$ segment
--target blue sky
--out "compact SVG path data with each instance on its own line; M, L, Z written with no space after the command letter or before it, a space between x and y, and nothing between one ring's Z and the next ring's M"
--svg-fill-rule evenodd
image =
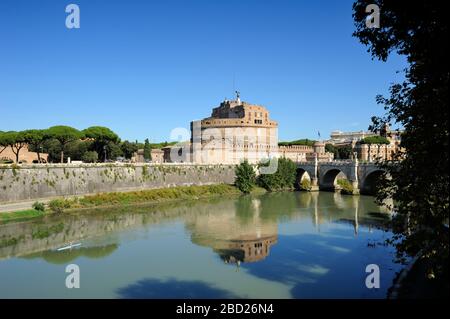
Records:
M160 141L169 140L171 129L178 127L189 129L189 121L205 117L226 97L233 98L233 87L240 90L242 100L268 107L273 119L278 121L280 140L317 137L317 130L326 138L332 130L367 130L371 116L383 112L382 106L375 104L375 95L387 93L389 85L402 79L401 71L406 65L403 57L392 56L386 64L372 59L364 46L351 36L354 29L351 13L352 1L248 0L173 0L166 1L110 0L42 0L38 1L2 0L0 4L0 130L20 130L30 128L43 128L60 124L73 126L81 129L94 125L109 126L124 139ZM81 29L67 29L65 7L71 3L79 4L81 14Z

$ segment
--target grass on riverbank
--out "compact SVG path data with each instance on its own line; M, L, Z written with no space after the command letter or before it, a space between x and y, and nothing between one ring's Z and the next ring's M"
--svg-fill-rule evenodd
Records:
M25 210L13 212L4 212L0 213L0 222L5 222L16 221L25 220L42 216L46 213L33 209L28 209L30 210Z
M178 200L192 200L216 196L238 195L242 194L234 185L218 184L216 185L188 186L181 186L177 187L126 192L120 192L104 193L93 195L88 195L78 198L66 198L56 199L49 202L45 211L38 211L33 209L21 211L5 213L0 213L0 222L6 222L24 220L54 213L62 213L67 210L71 210L100 207L115 206L124 206L145 203L155 203ZM256 194L265 192L265 189L257 188L251 193Z

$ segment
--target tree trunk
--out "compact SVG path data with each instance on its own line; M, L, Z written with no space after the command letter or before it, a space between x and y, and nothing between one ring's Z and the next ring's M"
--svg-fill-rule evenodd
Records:
M16 158L15 163L18 164L19 162L19 156L21 147L19 147L16 145L11 145L11 149L14 154L15 154Z
M64 152L62 149L61 154L61 163L64 163Z

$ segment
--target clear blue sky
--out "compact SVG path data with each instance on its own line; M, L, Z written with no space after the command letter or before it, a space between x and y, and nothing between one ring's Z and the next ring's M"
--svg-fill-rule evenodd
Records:
M267 106L273 119L278 121L280 140L317 137L317 130L326 138L333 129L356 130L367 129L372 115L382 113L383 109L375 103L375 95L387 93L389 84L403 79L396 71L404 69L405 60L395 55L386 63L372 60L365 47L353 38L352 1L216 0L122 1L116 0L41 0L37 1L1 0L0 5L0 130L20 130L30 128L45 128L57 124L69 125L81 129L94 125L109 126L124 139L160 141L169 140L170 131L177 127L189 128L189 121L209 116L212 108L226 97L233 98L233 77L244 101ZM65 28L65 6L71 3L79 4L81 12L81 29Z

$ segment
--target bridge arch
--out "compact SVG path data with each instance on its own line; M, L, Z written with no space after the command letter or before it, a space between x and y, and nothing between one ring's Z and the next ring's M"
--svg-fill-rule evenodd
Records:
M321 191L322 190L331 191L335 191L336 187L337 179L339 178L343 178L347 179L347 175L341 170L338 168L333 168L329 169L323 173L319 183Z
M301 189L301 183L303 180L307 180L311 181L311 177L309 173L306 169L300 167L298 168L297 169L296 180L295 185L297 189Z
M360 185L360 193L362 194L369 195L373 195L377 192L376 191L377 184L382 175L385 173L384 170L380 169L375 169L368 173L363 179L361 184Z

